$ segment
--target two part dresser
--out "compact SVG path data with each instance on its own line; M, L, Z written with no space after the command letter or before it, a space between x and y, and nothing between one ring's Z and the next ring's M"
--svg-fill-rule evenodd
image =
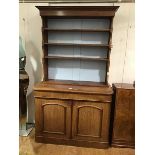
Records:
M113 91L112 87L108 83L108 79L110 60L110 54L112 42L113 19L118 8L118 6L37 6L40 12L40 15L42 19L42 38L43 62L44 80L36 85L34 88L35 106L35 127L36 129L35 138L37 142L53 143L70 145L92 147L101 148L105 148L109 146L109 135L110 121L111 107Z

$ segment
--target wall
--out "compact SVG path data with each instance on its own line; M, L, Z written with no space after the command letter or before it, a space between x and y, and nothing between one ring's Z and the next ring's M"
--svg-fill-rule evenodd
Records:
M135 23L134 19L135 15L135 3L108 4L97 4L99 3L92 4L90 3L89 5L119 5L120 7L115 16L113 26L113 34L112 41L113 47L111 53L110 61L109 80L110 85L115 82L122 82L131 83L135 80L134 75L134 35ZM43 77L42 58L42 48L41 25L42 27L41 19L39 15L39 10L34 6L41 5L49 5L46 3L27 3L25 4L20 2L19 7L19 28L20 28L19 32L22 39L23 48L25 49L27 59L26 70L30 78L30 81L27 95L28 105L28 116L27 121L30 123L34 122L34 110L35 112L33 93L33 87L37 82L41 81ZM60 4L63 5L88 5L84 3L82 4ZM61 5L59 4L49 4L52 5Z

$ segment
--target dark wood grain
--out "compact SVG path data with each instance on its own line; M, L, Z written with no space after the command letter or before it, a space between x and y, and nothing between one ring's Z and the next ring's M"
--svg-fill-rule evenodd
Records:
M97 86L90 86L84 85L70 84L60 83L62 84L57 84L56 80L54 81L50 80L52 81L46 81L36 84L34 88L35 91L47 91L64 92L80 93L89 94L102 94L111 95L113 92L110 86L105 85L104 87L104 85L99 87Z
M19 110L20 115L25 115L27 111L27 104L26 95L29 83L29 79L28 75L25 70L20 70L19 75L19 108L20 112Z
M82 102L76 101L73 106L73 124L72 129L73 139L84 140L94 141L105 142L109 143L108 134L109 136L109 125L108 121L110 113L110 104L106 103L98 103L94 104L93 102Z
M102 61L110 61L106 58L92 57L85 57L79 56L81 57L75 56L71 56L73 57L69 56L68 57L66 56L45 56L45 58L50 59L62 59L71 60L69 59L74 60L78 60L76 59L81 60L89 60Z
M34 93L36 109L36 133L35 137L37 142L43 142L61 144L83 146L90 147L105 148L109 146L109 132L110 106L112 99L112 94L113 92L110 86L105 85L101 87L91 86L86 86L74 84L63 84L62 82L50 81L45 81L36 85L34 89Z
M92 17L90 18L95 17L112 17L116 14L115 13L119 7L120 6L53 6L55 7L49 6L36 6L40 11L40 15L42 16L59 17Z
M114 120L113 129L112 142L112 146L121 147L129 147L134 148L135 140L135 89L132 84L123 84L119 83L121 84L115 84L113 85L115 92L115 101Z
M36 135L42 136L46 135L47 136L59 138L69 138L70 136L70 132L71 114L71 108L70 103L72 102L59 100L37 99L36 97L35 101L36 109Z
M80 81L66 80L61 80L51 79L47 81L50 83L57 84L58 86L58 84L62 85L60 84L65 85L73 85L71 84L75 85L80 86L80 85L89 87L90 86L102 87L106 87L108 86L104 83L106 82L99 82L85 81Z
M75 32L110 32L113 30L109 29L57 29L47 28L43 28L43 31L56 31L54 32L58 31L63 32L64 30L64 32L68 31Z
M93 94L85 94L77 93L59 92L43 91L34 91L34 96L35 98L46 99L54 99L69 100L74 100L85 101L100 102L111 103L112 99L111 95L107 95Z
M112 47L109 45L103 44L105 43L101 44L93 44L95 43L92 44L88 43L90 44L78 43L69 43L55 42L47 42L49 43L45 42L44 45L49 45L53 46L51 45L58 46L81 46L94 47L110 47L108 48Z
M42 42L43 56L47 56L48 54L48 46L44 47L43 45L45 44L43 43L48 41L48 33L46 32L42 32ZM48 60L42 59L43 65L44 79L45 80L49 79L48 78ZM42 17L42 25L43 27L47 27L47 18L46 17Z

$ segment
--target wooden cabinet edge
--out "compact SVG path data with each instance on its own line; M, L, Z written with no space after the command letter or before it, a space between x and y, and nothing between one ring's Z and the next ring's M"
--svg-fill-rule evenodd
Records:
M126 139L127 140L117 137L113 136L115 135L115 124L116 118L114 117L117 117L116 112L118 111L116 107L117 105L118 107L117 103L118 105L120 101L118 99L119 93L122 91L127 91L129 92L130 90L130 93L135 91L135 89L133 85L132 84L122 83L114 83L113 85L112 83L113 90L114 92L112 104L111 107L112 105L112 112L111 117L110 128L111 132L110 139L110 145L113 147L129 148L135 148L135 141L130 141Z

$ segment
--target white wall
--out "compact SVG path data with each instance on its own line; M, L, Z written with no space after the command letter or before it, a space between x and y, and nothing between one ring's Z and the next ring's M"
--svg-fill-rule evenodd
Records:
M135 80L134 75L134 37L135 23L134 19L135 15L135 3L130 3L112 4L112 3L108 5L117 5L121 6L116 13L114 20L113 27L113 34L112 41L113 47L111 53L110 61L109 80L110 85L115 82L120 82L131 83ZM28 105L28 122L34 122L34 110L35 112L33 93L33 87L37 82L41 81L43 77L42 58L42 42L41 25L42 27L41 19L39 15L39 10L34 6L41 5L49 5L46 3L19 3L19 29L20 35L23 41L23 46L26 52L27 59L26 70L30 78L30 81L27 95ZM49 4L52 5L87 5L89 4L82 3L84 4ZM91 4L88 5L107 5L108 4L99 3Z
M135 18L134 20L135 14L135 8L134 3L128 3L124 4L121 4L120 7L116 13L116 15L114 19L113 32L112 40L113 48L111 52L111 59L110 61L111 65L110 65L109 82L110 84L116 82L133 83L134 79L135 81L134 74L134 44L135 40L134 36L135 32Z

